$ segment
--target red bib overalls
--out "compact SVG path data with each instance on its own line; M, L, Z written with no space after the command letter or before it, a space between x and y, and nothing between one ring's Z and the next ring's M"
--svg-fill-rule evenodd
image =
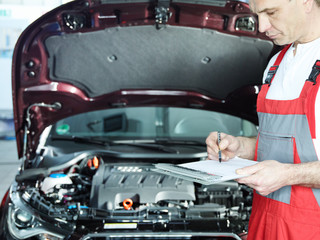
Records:
M266 99L266 95L278 67L289 47L287 45L280 53L274 64L270 69L265 84L263 84L257 100L257 110L259 118L259 132L257 140L255 161L276 160L283 163L291 163L296 164L318 160L312 139L315 138L315 101L320 83L319 71L320 61L316 62L308 79L307 79L301 92L299 98L291 100L276 100ZM253 201L252 212L249 223L248 240L278 240L282 239L293 240L303 240L320 239L320 189L315 189L299 186L286 186L264 197L255 192Z

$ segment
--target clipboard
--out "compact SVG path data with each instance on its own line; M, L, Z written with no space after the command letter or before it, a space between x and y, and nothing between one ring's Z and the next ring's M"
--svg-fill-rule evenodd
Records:
M236 173L236 170L240 168L253 165L257 163L257 162L237 157L236 157L227 161L220 162L215 160L208 160L198 161L176 165L167 163L162 163L154 164L155 168L150 170L160 173L172 176L194 182L197 182L205 185L209 185L230 180L237 179L248 175L240 175Z

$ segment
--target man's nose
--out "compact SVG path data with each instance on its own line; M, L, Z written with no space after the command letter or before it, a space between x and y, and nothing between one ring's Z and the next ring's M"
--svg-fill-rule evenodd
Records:
M262 15L258 16L259 23L258 21L259 27L259 32L263 33L268 31L271 27L272 26L270 22L268 17L263 15Z

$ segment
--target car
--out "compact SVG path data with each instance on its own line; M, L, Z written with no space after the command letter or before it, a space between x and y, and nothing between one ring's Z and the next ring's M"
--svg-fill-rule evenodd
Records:
M214 240L223 239L246 239L252 201L252 189L235 181L230 181L209 185L205 185L152 171L156 163L178 164L206 160L207 156L205 140L211 131L219 131L238 136L256 136L258 127L255 105L265 67L276 48L270 39L258 32L258 20L246 2L217 0L78 0L60 6L44 15L34 22L21 34L13 53L12 80L14 117L17 150L21 165L16 176L1 203L0 214L0 239L12 240L23 239L71 240L180 239Z

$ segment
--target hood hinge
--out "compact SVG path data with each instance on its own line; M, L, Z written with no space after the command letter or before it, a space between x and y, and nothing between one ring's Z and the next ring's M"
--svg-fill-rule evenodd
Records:
M31 114L30 112L33 107L42 107L51 108L57 110L61 109L62 105L60 104L62 103L56 102L52 104L40 103L35 103L29 106L26 111L26 114L24 128L23 149L23 156L24 160L29 159L29 157L27 153L27 141L29 133L30 133L29 130L31 126Z

